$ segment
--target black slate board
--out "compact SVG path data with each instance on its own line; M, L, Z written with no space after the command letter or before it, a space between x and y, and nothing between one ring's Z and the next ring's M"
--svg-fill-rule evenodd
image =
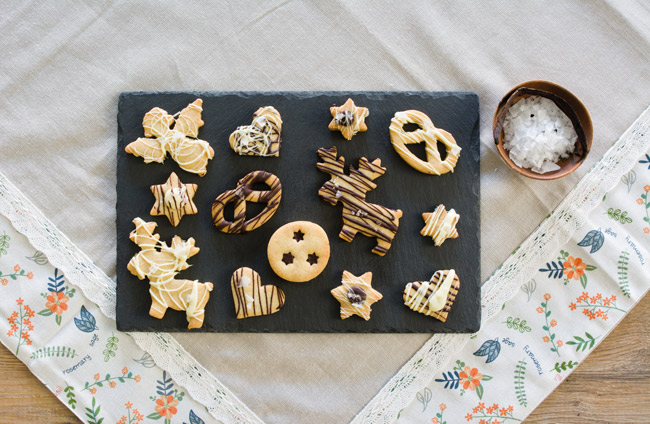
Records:
M213 282L215 286L206 309L206 319L202 331L229 332L475 332L480 327L480 297L479 128L478 95L466 92L253 92L149 93L121 93L118 110L117 192L117 328L122 331L188 331L185 313L169 309L161 321L147 315L151 303L147 280L139 280L128 272L127 263L139 248L128 239L134 217L157 222L161 240L170 241L173 236L194 237L200 252L188 261L192 266L176 278ZM356 166L359 157L380 158L388 172L376 180L378 187L367 195L368 201L404 211L398 233L389 252L382 258L370 252L376 241L359 234L351 244L337 237L341 227L341 206L332 207L319 199L317 191L330 177L316 169L318 147L336 146L348 165ZM184 171L169 157L163 164L145 164L142 159L124 153L125 145L143 135L142 120L145 113L157 105L173 115L197 98L203 98L203 126L199 132L199 138L209 141L215 152L215 158L209 162L207 175L202 178ZM437 126L451 132L463 150L454 172L439 177L419 173L404 162L391 146L388 128L395 111L417 109L427 114ZM212 226L211 205L216 195L235 187L237 180L249 172L260 168L279 175L283 186L282 201L277 213L263 226L245 236L222 233ZM289 283L276 276L267 261L266 245L273 232L283 224L296 220L310 220L322 226L328 234L332 252L329 264L319 277L307 283ZM456 269L461 281L461 289L445 323L412 311L403 305L402 292L407 282L428 279L436 269ZM240 157L229 148L228 137L237 126L250 124L255 109L271 104L281 112L283 122L282 146L279 158ZM278 285L286 293L286 306L276 314L239 320L235 318L230 283L231 273L240 266L248 266L260 273L263 284ZM343 269L359 275L367 271L373 271L372 285L385 297L373 305L371 319L367 322L356 316L341 321L338 304L329 291L339 285ZM200 213L183 217L178 227L172 227L165 216L152 217L148 214L154 202L149 186L163 183L174 170L183 182L199 184L194 200ZM433 210L440 202L462 215L458 225L460 237L435 248L432 240L418 235L424 223L420 213ZM368 130L347 141L339 133L328 131L330 105L340 105L351 96L357 105L369 107ZM415 145L412 150L424 157L424 145Z

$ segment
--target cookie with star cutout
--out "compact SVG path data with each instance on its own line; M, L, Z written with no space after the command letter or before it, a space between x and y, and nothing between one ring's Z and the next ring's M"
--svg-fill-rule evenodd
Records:
M367 272L360 276L356 276L348 271L343 271L341 285L331 290L331 293L340 304L340 318L345 319L353 315L357 315L367 321L370 319L371 305L383 298L383 295L371 287L372 272Z
M331 106L330 111L333 118L328 127L332 131L340 131L343 136L346 140L351 140L353 136L360 132L367 131L367 126L364 119L369 116L369 112L368 108L362 107L357 107L352 99L350 98L341 106Z
M192 200L197 190L197 184L183 184L173 171L164 184L152 185L150 188L156 200L149 214L155 216L165 215L169 220L172 226L176 227L184 215L197 214L197 207Z
M267 254L270 266L279 277L291 282L305 282L314 279L325 269L330 257L330 246L326 232L317 224L307 221L295 221L286 224L276 230L270 239L267 248Z

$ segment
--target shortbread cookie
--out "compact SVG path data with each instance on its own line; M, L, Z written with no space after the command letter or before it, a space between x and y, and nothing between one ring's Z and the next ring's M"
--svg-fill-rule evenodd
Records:
M351 242L357 233L376 239L378 244L371 251L380 256L385 255L390 248L399 226L399 218L403 215L401 210L394 210L381 205L369 203L365 200L367 192L377 187L373 180L384 174L387 170L381 164L379 157L370 163L365 157L360 158L358 169L354 169L351 165L349 176L344 171L345 157L337 157L337 148L333 147L328 149L320 148L317 153L323 162L317 163L317 169L331 175L331 179L320 188L318 193L321 199L334 206L340 201L343 206L342 218L343 224L339 237L347 242Z
M231 288L235 307L236 317L240 319L254 316L267 315L278 312L284 306L285 296L282 290L273 285L262 285L260 276L257 272L247 267L238 268L232 275L231 280Z
M429 281L421 281L409 283L406 286L403 293L404 304L414 311L433 317L443 322L445 322L452 305L455 300L460 286L460 282L458 276L453 269L449 270L439 270L435 272Z
M395 113L389 128L392 144L397 152L410 166L423 173L438 175L453 172L459 157L461 150L452 135L446 131L436 128L429 117L425 114L416 110L408 110ZM426 162L420 159L405 146L409 144L417 144L425 142ZM444 144L446 151L446 158L442 161L437 145L438 141ZM415 131L409 132L404 131L404 124L413 123L421 127Z
M372 304L382 299L383 295L371 287L372 272L367 272L358 277L347 271L343 271L343 275L341 285L331 290L331 294L340 302L340 318L345 319L354 314L359 316L367 321L370 319L371 307Z
M175 173L172 173L164 184L152 185L150 188L156 200L149 214L155 216L166 215L173 227L177 226L184 215L197 214L197 207L192 200L197 190L197 184L183 184Z
M430 237L433 239L435 246L440 246L446 239L453 238L457 238L459 235L456 226L460 217L453 208L446 212L444 205L440 204L432 213L423 213L422 217L426 223L420 232L420 234L426 237Z
M241 155L261 156L265 157L278 156L280 151L281 143L282 120L279 112L272 105L259 108L254 114L252 124L238 127L230 136L229 142L232 149L237 153Z
M304 282L314 279L323 271L329 261L330 253L329 241L326 233L319 225L306 221L297 221L282 225L270 238L267 249L268 260L274 272L283 279L293 282Z
M222 232L238 234L244 234L259 227L268 221L275 213L281 201L282 186L278 177L268 171L253 171L239 180L235 189L226 191L218 196L213 203L212 208L213 223ZM246 202L266 203L265 209L253 218L246 219ZM230 202L234 202L234 216L233 221L227 221L224 216L224 209ZM257 183L265 183L270 190L254 190L253 186Z
M156 107L147 112L143 120L144 133L145 137L138 139L126 146L125 151L136 156L144 158L145 163L155 162L163 163L168 152L171 157L183 170L203 176L207 171L207 162L214 157L214 152L208 142L197 138L199 128L205 123L201 120L202 106L202 99L197 99L180 112L176 119L161 108Z
M141 280L146 277L149 281L152 303L149 313L152 317L160 319L165 315L167 308L186 311L189 329L199 328L203 325L205 310L205 306L209 299L213 286L211 282L201 283L195 280L178 280L174 277L181 271L189 267L187 260L199 252L199 248L194 246L195 242L192 237L186 241L177 236L173 238L170 246L160 240L160 235L154 233L157 224L153 222L146 222L139 218L133 220L136 229L131 232L129 238L140 247L140 251L128 262L127 269Z
M353 136L359 132L367 131L367 126L364 119L369 116L369 110L364 107L357 107L352 99L350 97L341 107L333 106L329 109L333 118L328 127L330 130L334 131L339 130L345 139L351 140Z

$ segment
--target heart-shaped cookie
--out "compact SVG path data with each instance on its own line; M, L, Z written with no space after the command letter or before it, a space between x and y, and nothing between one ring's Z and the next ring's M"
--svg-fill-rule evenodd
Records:
M282 120L279 112L273 106L266 106L260 108L254 113L251 125L241 126L236 129L230 136L229 141L231 148L240 155L258 156L267 157L278 157L281 144L281 140Z
M247 267L241 267L232 274L231 281L231 286L235 307L236 317L240 319L254 316L267 315L278 312L284 306L285 296L282 290L273 285L262 285L260 275L255 271Z

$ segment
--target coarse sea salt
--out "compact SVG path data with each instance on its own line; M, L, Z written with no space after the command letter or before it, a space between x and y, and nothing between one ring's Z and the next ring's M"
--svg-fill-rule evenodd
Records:
M541 174L560 169L557 163L561 158L567 158L574 150L577 134L571 120L558 107L552 100L538 96L531 96L518 101L508 109L503 126L503 137L504 147L509 153L509 157L517 166L530 169L534 172Z

